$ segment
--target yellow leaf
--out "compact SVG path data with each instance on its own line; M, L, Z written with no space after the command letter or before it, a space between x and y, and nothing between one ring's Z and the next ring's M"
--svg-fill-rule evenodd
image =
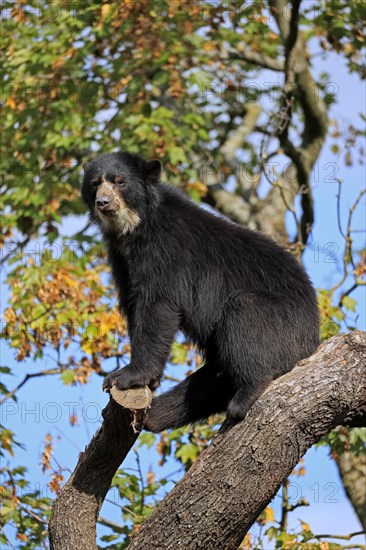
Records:
M275 518L274 514L274 510L270 507L267 507L265 510L265 522L274 522Z
M196 191L200 197L204 197L207 193L208 189L206 185L202 182L197 180L197 181L188 184L187 187L188 190L192 190L192 189Z
M267 507L260 515L257 519L257 523L260 525L264 525L270 522L274 522L275 518L273 509L271 507Z
M251 550L252 546L251 541L251 535L249 532L245 537L240 546L238 550Z
M85 340L81 345L81 349L86 353L91 355L91 354L95 352L95 347L94 342L93 342L90 340Z
M345 43L343 47L344 51L346 54L350 54L354 53L355 49L353 45L350 43Z
M111 5L109 4L103 4L101 8L101 20L104 21L108 16L111 9Z
M1 437L1 444L4 450L6 450L11 456L15 456L14 455L12 448L12 441L4 432Z
M70 286L74 288L79 288L79 287L78 283L74 280L68 275L65 272L63 275L64 282L65 282Z
M214 50L215 48L215 47L211 42L207 42L203 45L203 49L208 52Z
M16 108L16 104L15 100L11 97L9 96L6 101L6 104L13 110L17 109Z

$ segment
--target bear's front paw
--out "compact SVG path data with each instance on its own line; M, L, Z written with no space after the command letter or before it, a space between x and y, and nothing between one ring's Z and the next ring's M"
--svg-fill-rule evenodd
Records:
M126 390L135 387L139 387L147 385L145 380L139 372L129 366L123 368L111 373L105 377L103 384L103 391L110 391L111 387L114 386L120 390Z

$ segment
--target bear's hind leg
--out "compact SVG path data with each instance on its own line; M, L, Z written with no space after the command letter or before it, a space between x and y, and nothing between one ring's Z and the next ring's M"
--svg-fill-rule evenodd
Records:
M228 418L237 421L243 420L247 412L274 379L283 373L288 371L294 363L292 356L294 352L295 344L282 304L283 297L279 296L274 293L256 292L239 292L227 303L225 310L216 330L217 359L222 364L236 391L229 403L227 408Z
M167 392L153 399L151 407L147 414L144 429L157 433L169 428L175 428L195 422L206 418L213 414L225 411L228 403L234 394L234 389L229 378L214 364L207 362L206 364Z
M255 402L262 394L272 381L272 378L254 388L250 388L247 386L238 389L229 403L227 409L227 415L229 420L231 419L236 422L243 420L251 407Z

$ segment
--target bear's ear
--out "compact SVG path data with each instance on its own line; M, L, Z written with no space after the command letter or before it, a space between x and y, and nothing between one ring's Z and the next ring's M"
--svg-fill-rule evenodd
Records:
M148 161L146 164L145 173L146 180L147 180L153 183L155 182L159 182L160 180L162 170L162 166L161 162L157 159L153 159L155 160Z
M90 164L90 162L83 162L82 165L84 172L85 172Z

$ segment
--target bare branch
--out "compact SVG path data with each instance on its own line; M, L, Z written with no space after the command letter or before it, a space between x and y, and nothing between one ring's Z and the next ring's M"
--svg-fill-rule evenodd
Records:
M291 3L287 0L269 0L270 9L275 19L283 40L285 51L285 75L283 108L288 108L289 114L287 124L278 131L278 137L283 151L292 161L296 169L296 177L293 186L291 203L300 189L301 195L302 216L300 226L300 231L296 238L305 245L314 220L314 213L310 182L310 173L319 154L327 133L327 108L319 93L318 89L309 69L305 43L298 29L300 0L295 0ZM296 149L288 135L291 119L291 111L295 97L299 102L303 111L304 125L301 145ZM291 6L291 18L287 17ZM268 198L273 200L274 192Z
M231 49L233 48L227 50L227 57L232 60L244 61L248 63L254 64L263 68L279 72L282 72L284 69L284 61L279 59L275 59L263 54L255 52L248 48L239 46L237 50Z
M2 404L10 398L14 396L16 392L26 384L30 379L44 376L49 375L58 374L62 372L62 368L57 368L53 369L50 369L37 372L38 373L27 374L19 384L9 392L5 394L3 398L0 400L0 404Z
M320 540L326 538L336 539L343 540L350 540L354 537L356 536L360 536L366 534L366 531L357 531L359 532L354 532L347 535L326 534L313 535L312 539L308 539L310 540L315 539Z
M366 190L362 189L356 199L349 211L347 227L347 232L345 236L345 248L343 256L343 275L336 285L333 286L331 290L332 294L339 288L340 288L347 278L349 273L348 268L350 262L355 270L355 266L353 260L352 248L353 246L353 240L351 236L351 229L353 216L363 196L366 194ZM357 285L360 284L356 278Z

